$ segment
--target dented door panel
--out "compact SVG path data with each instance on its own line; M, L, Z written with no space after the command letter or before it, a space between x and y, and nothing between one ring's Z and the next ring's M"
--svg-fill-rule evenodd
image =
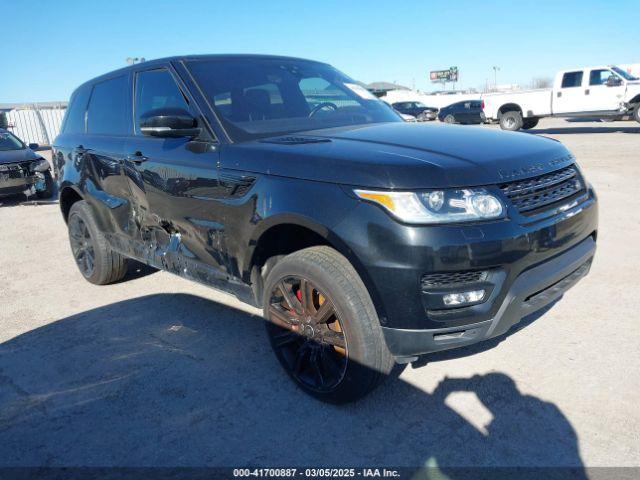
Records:
M190 140L182 138L157 138L140 136L130 138L127 148L129 154L125 162L125 169L132 195L132 218L138 231L137 239L147 249L165 249L174 260L165 268L175 273L186 274L185 268L193 270L190 274L200 275L199 270L206 271L212 269L225 276L224 245L222 239L223 221L220 215L219 199L224 195L224 188L220 184L217 171L218 151L213 143L205 152L194 151L190 147ZM136 154L140 154L146 160L135 162ZM194 267L195 263L202 264L201 268ZM180 262L176 261L177 256L184 258Z
M88 198L101 217L107 219L106 226L115 232L128 236L132 235L130 191L127 179L123 171L125 137L110 137L99 135L86 135L83 141L83 145L79 145L73 149L74 163L78 164L78 170L83 173L83 188L90 194ZM91 148L84 148L85 144Z

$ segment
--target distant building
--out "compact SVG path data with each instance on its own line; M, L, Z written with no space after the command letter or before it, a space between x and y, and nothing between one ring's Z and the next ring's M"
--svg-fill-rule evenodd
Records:
M387 93L391 91L409 91L409 88L401 85L389 82L379 81L381 82L373 82L365 86L372 93L379 98L386 96Z
M518 84L499 84L490 89L495 92L511 92L521 90L521 86Z
M388 82L381 81L377 82L372 82L365 87L370 90L390 91L393 90L410 90L410 88L405 86L394 83Z

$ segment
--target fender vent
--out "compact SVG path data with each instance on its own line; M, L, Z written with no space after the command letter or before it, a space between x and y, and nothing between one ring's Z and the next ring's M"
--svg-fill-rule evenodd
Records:
M256 181L256 177L240 174L236 174L229 172L224 172L220 174L220 183L227 191L229 196L238 197L245 195L251 188Z
M283 137L279 137L260 140L263 143L269 143L291 145L299 144L318 143L324 143L332 141L326 138L311 137L295 136L285 136Z

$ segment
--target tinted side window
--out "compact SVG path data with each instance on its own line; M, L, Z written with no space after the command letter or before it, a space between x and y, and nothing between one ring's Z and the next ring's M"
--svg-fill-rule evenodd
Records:
M64 124L62 131L64 133L85 133L85 115L91 89L87 86L76 90L71 99L65 115Z
M89 104L87 126L88 133L100 134L121 135L129 133L128 128L127 113L128 109L127 82L127 76L121 76L94 85Z
M150 110L167 107L177 108L181 108L189 111L188 104L176 83L168 70L164 69L158 69L138 73L136 77L135 96L135 105L136 131L139 131L140 117Z
M611 71L607 69L602 69L598 70L591 70L589 78L589 84L593 86L594 85L601 85L605 84L608 78L613 75Z
M580 87L582 82L583 74L581 70L576 72L568 72L563 75L562 88Z

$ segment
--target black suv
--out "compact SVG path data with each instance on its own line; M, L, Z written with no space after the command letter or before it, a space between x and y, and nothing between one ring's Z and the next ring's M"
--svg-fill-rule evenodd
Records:
M588 272L596 247L597 207L595 194L566 147L555 141L530 135L484 129L407 123L355 81L325 63L283 57L222 55L176 57L137 64L89 81L75 91L53 152L60 171L60 203L75 260L86 280L100 285L122 280L129 258L235 294L240 299L263 308L269 337L282 366L304 390L324 400L338 403L360 398L392 371L393 364L415 361L420 355L467 345L504 334L522 318L551 304Z

